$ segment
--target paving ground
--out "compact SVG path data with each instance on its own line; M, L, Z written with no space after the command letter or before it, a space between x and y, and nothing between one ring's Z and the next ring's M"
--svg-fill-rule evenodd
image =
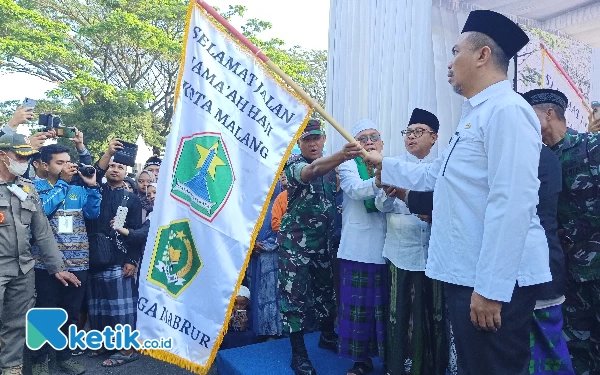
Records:
M115 368L105 368L100 365L109 355L104 355L98 358L88 358L87 355L73 357L87 368L85 374L90 375L111 375L115 374L140 375L183 375L194 374L182 368L145 356L141 356L137 361ZM31 369L27 354L25 354L25 358L24 375L31 375ZM208 374L211 375L217 375L216 366L214 366ZM51 361L51 374L63 374L58 370L53 370Z

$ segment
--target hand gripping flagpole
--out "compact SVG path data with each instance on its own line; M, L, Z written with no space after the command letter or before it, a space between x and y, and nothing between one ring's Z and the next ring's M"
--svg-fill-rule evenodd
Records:
M330 115L307 93L298 85L283 71L262 52L258 47L254 45L241 33L237 30L222 16L213 8L203 0L196 0L199 5L203 7L206 11L220 23L243 44L248 48L271 69L303 99L307 102L328 122L349 142L357 141ZM369 155L363 147L362 153L364 157Z

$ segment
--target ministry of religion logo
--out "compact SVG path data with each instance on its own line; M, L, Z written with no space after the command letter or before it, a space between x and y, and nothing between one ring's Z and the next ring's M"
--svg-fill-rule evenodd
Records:
M164 289L173 297L178 297L190 284L203 266L203 264L191 233L190 224L188 219L172 221L169 225L160 227L157 234L151 262L151 269L148 275L148 280Z
M226 203L231 192L235 178L226 147L220 133L211 133L205 132L182 138L176 159L176 166L171 189L171 196L180 202L186 204L196 214L207 221L212 222Z

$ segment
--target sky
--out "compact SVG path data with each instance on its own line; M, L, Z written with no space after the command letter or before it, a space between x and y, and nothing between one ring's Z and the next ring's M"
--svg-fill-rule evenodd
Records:
M246 18L258 18L272 23L272 29L262 34L262 39L268 39L274 37L284 40L289 47L297 45L307 49L327 49L328 45L329 0L309 0L297 1L265 0L208 0L210 5L219 7L222 11L227 9L229 5L239 4L247 7ZM41 99L45 97L45 92L55 87L55 84L40 79L23 73L15 73L11 74L0 74L0 101L13 100L21 101L26 97L34 99ZM239 23L233 22L235 26L240 27Z

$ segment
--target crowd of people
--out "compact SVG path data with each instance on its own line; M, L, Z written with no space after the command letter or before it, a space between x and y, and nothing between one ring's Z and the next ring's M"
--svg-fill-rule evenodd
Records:
M376 123L365 118L354 125L351 142L332 155L322 156L326 138L321 122L311 119L298 141L301 154L289 157L271 198L268 211L254 246L244 282L237 295L221 350L286 337L291 343L291 367L297 375L316 375L304 343L304 333L320 331L319 347L354 361L348 375L364 375L374 370L373 358L381 358L387 374L501 374L600 374L600 258L597 239L600 234L600 132L579 133L567 127L565 113L570 109L567 97L557 90L539 89L520 94L513 91L507 76L509 60L529 42L525 33L509 19L492 11L471 11L448 66L449 84L466 99L456 133L438 158L431 154L441 124L435 114L416 107L402 133L407 153L399 157L383 157L384 143ZM19 107L10 122L0 130L0 342L0 367L4 375L22 374L26 313L31 307L64 308L70 324L97 330L122 324L136 325L139 268L152 214L161 159L154 155L135 178L127 176L127 167L114 161L114 155L123 145L117 140L111 141L105 154L94 163L85 147L82 133L77 131L73 140L80 162L72 163L68 148L58 144L43 145L57 134L42 131L28 138L15 132L17 126L33 118L32 109ZM56 367L71 374L82 374L86 369L73 358L84 353L67 349L56 352ZM48 374L49 345L31 353L33 375ZM101 365L108 367L122 366L140 357L133 349L113 352ZM118 213L126 206L125 225L115 225ZM87 353L91 358L105 354L103 349ZM590 119L590 129L599 128L600 120Z
M146 241L156 193L156 184L161 160L157 155L147 159L142 172L133 178L127 174L127 166L114 162L113 157L123 146L118 140L111 141L105 154L95 163L85 146L82 132L76 131L73 142L78 154L78 163L71 162L69 147L46 141L56 138L55 131L41 131L29 137L16 133L17 126L33 119L33 108L18 107L10 122L0 129L0 252L3 265L0 272L2 304L0 366L4 375L22 374L25 342L25 315L30 308L63 308L67 314L67 322L62 327L66 336L69 325L74 324L81 330L90 329L101 331L106 327L128 324L134 329L136 321L139 267ZM67 347L56 352L56 368L70 374L82 374L86 369L74 358L85 353L81 350L71 350ZM38 350L30 350L33 375L48 375L50 347L47 343ZM114 368L138 359L139 353L132 350L116 350L101 365ZM117 211L122 207L127 207L124 225L115 226ZM91 357L103 355L106 349L86 353Z
M357 122L352 132L353 141L331 156L322 156L326 137L319 122L311 119L298 142L302 154L289 157L272 199L246 274L244 316L248 316L244 339L227 341L227 348L289 336L291 347L291 367L297 375L316 375L304 342L304 333L320 331L319 347L354 361L347 375L362 375L373 371L376 356L382 361L387 374L512 374L600 374L600 266L596 239L600 230L599 132L580 133L568 128L565 115L570 109L567 97L558 90L538 89L520 94L514 91L507 75L509 60L530 41L526 34L509 19L492 11L472 11L453 50L453 58L448 67L449 82L456 93L467 99L455 134L439 157L430 154L441 125L434 113L415 107L403 133L407 154L397 157L383 157L384 142L375 123L367 119ZM590 117L589 129L598 129L600 121ZM239 327L227 334L240 336Z

